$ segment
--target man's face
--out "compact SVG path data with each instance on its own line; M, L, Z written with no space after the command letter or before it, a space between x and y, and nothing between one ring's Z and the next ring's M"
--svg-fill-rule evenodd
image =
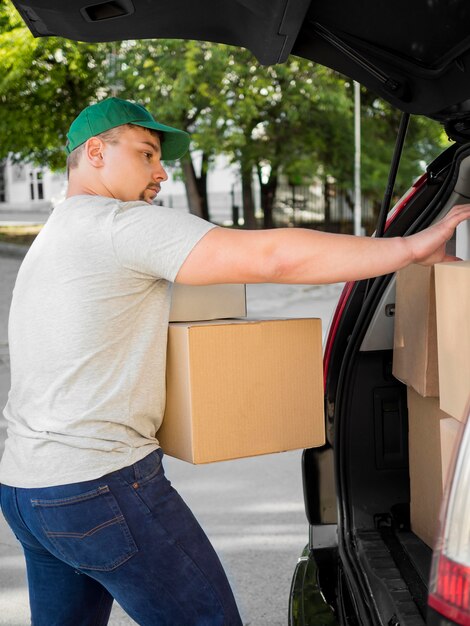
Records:
M161 163L161 149L160 140L157 134L142 127L134 126L132 127L123 127L119 134L116 142L106 142L103 153L103 167L101 171L101 180L111 197L124 201L143 200L151 204L160 190L160 186L168 177Z

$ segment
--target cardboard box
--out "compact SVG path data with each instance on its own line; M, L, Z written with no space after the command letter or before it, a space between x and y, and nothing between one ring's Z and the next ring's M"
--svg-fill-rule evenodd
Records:
M440 386L440 408L451 416L461 421L465 421L469 410L470 392L470 261L435 264L436 280L436 296L439 374Z
M435 295L434 274L433 267L426 267L418 265L411 265L397 272L393 366L393 376L412 387L423 397L439 397L439 390Z
M409 451L410 497L410 506L411 528L427 545L433 547L438 527L439 517L443 491L443 474L441 446L441 421L449 417L439 407L439 402L437 398L424 398L413 389L408 387Z
M449 469L452 465L457 443L460 441L460 434L463 427L461 422L451 417L440 420L441 455L442 469L442 484L444 489L447 479Z
M170 324L168 340L166 413L157 437L166 454L197 464L324 445L325 439L321 319L273 319L269 320L237 320Z
M242 317L246 316L246 289L244 284L223 284L200 286L174 284L172 290L172 299L170 313L170 322L207 320Z

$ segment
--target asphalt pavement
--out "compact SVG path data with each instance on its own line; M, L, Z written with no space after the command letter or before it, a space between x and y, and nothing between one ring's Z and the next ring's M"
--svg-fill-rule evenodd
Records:
M290 583L297 559L307 541L308 529L304 511L301 478L301 451L290 452L199 466L195 466L165 456L166 473L196 515L220 555L236 595L245 626L286 626ZM248 314L252 316L322 317L324 335L343 285L313 286L271 285L247 285ZM0 514L0 625L24 626L30 623L24 560L18 543ZM4 249L0 254L0 410L6 404L10 379L7 330L8 313L12 291L22 256L12 256ZM115 602L109 624L113 626L128 626L134 623ZM6 437L4 419L0 416L0 454Z

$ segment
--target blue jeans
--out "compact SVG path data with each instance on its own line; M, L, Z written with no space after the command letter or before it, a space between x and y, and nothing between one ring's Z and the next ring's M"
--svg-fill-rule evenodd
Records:
M161 450L157 450L135 464L95 480L52 487L30 489L1 486L1 505L4 516L23 547L26 561L32 621L33 626L105 626L108 620L114 598L140 626L241 626L241 621L231 589L219 559L205 534L189 509L164 475Z

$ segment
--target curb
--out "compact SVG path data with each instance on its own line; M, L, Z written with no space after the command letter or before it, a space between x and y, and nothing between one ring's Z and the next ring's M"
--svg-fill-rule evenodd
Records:
M7 257L11 257L16 258L23 259L29 249L29 245L22 245L4 242L0 242L0 256Z

